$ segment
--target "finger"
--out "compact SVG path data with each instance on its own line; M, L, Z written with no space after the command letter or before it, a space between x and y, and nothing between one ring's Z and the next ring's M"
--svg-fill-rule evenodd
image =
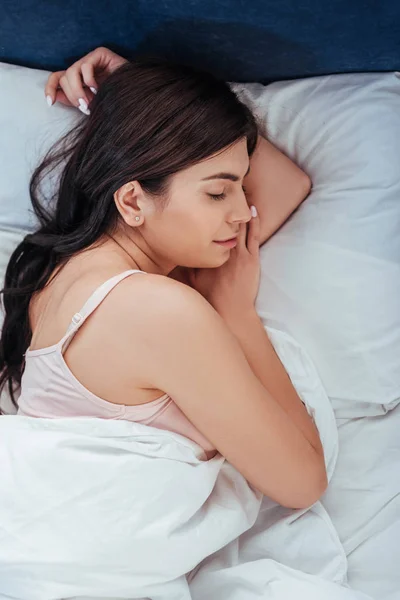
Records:
M60 87L56 92L56 101L68 106L71 106L71 103L67 97L64 92Z
M237 243L236 248L238 251L245 250L246 248L246 236L247 230L246 223L242 222L239 226L239 232L237 238Z
M64 71L57 71L59 72L54 72L50 74L47 81L44 92L47 99L49 105L51 106L56 101L57 87L58 89L60 79L64 73Z
M257 213L256 216L252 216L251 220L249 223L249 228L248 235L247 246L249 253L253 255L253 256L257 256L259 252L260 242L260 219Z
M70 92L73 96L73 103L75 106L79 106L80 100L85 103L87 109L89 104L89 100L84 89L80 66L79 62L74 64L74 65L65 71L65 76L68 82Z
M81 110L80 111L87 115L91 113L87 108L87 104L83 105L78 101L76 101L75 96L71 88L68 78L65 75L60 78L60 86L64 92L69 101L70 101L71 105L75 106Z
M87 60L94 65L96 69L105 71L108 75L112 72L122 64L126 62L126 59L113 52L107 48L103 47L99 47L90 53L85 57L85 61Z
M81 65L81 69L82 77L83 81L87 87L91 90L93 94L96 94L98 89L98 84L94 76L94 64L91 62L85 60Z

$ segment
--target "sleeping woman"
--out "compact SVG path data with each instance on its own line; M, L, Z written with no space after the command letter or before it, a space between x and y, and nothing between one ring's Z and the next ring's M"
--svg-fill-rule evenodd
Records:
M272 346L255 308L260 274L259 247L278 229L309 194L311 183L306 174L260 134L254 116L229 87L206 72L151 57L128 61L101 47L65 70L50 75L45 92L49 105L57 101L77 107L86 115L49 153L31 176L30 195L39 226L19 244L8 263L3 294L5 317L0 343L0 387L7 386L13 398L19 390L18 414L40 418L86 417L129 420L179 433L202 446L206 461L221 453L257 489L285 507L300 508L311 506L324 492L328 482L319 434ZM41 182L57 167L62 168L55 195L49 199Z

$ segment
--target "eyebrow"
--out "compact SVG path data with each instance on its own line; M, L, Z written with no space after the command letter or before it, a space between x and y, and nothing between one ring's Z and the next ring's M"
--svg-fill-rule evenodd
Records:
M236 175L230 173L222 172L221 172L214 175L212 175L202 179L202 180L225 179L235 182L240 180L240 177ZM245 177L249 174L250 170L250 164L245 175Z

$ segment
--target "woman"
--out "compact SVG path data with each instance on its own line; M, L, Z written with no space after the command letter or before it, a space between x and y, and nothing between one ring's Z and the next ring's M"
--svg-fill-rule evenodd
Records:
M87 116L34 172L30 188L33 207L40 223L37 231L26 236L11 257L6 274L4 293L5 318L0 344L0 386L7 384L10 392L20 386L19 415L49 418L81 416L131 420L178 432L203 446L207 459L220 452L260 491L285 506L300 508L313 504L327 488L323 453L318 432L273 349L254 307L259 283L259 247L307 195L310 185L304 173L259 135L253 115L224 82L194 69L151 58L128 62L101 48L63 72L50 76L45 95L83 108ZM53 207L40 202L40 183L44 174L65 160Z

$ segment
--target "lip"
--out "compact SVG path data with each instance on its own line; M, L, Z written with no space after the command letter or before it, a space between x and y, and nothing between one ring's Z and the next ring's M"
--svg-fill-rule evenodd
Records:
M231 248L235 247L237 244L237 237L234 237L224 241L216 241L214 242L224 247Z
M237 235L233 236L231 238L227 238L226 240L216 240L216 241L221 243L222 242L230 241L237 238Z
M237 238L239 234L239 232L238 232L232 236L231 237L226 239L227 240L213 240L220 243L223 242L230 241Z

